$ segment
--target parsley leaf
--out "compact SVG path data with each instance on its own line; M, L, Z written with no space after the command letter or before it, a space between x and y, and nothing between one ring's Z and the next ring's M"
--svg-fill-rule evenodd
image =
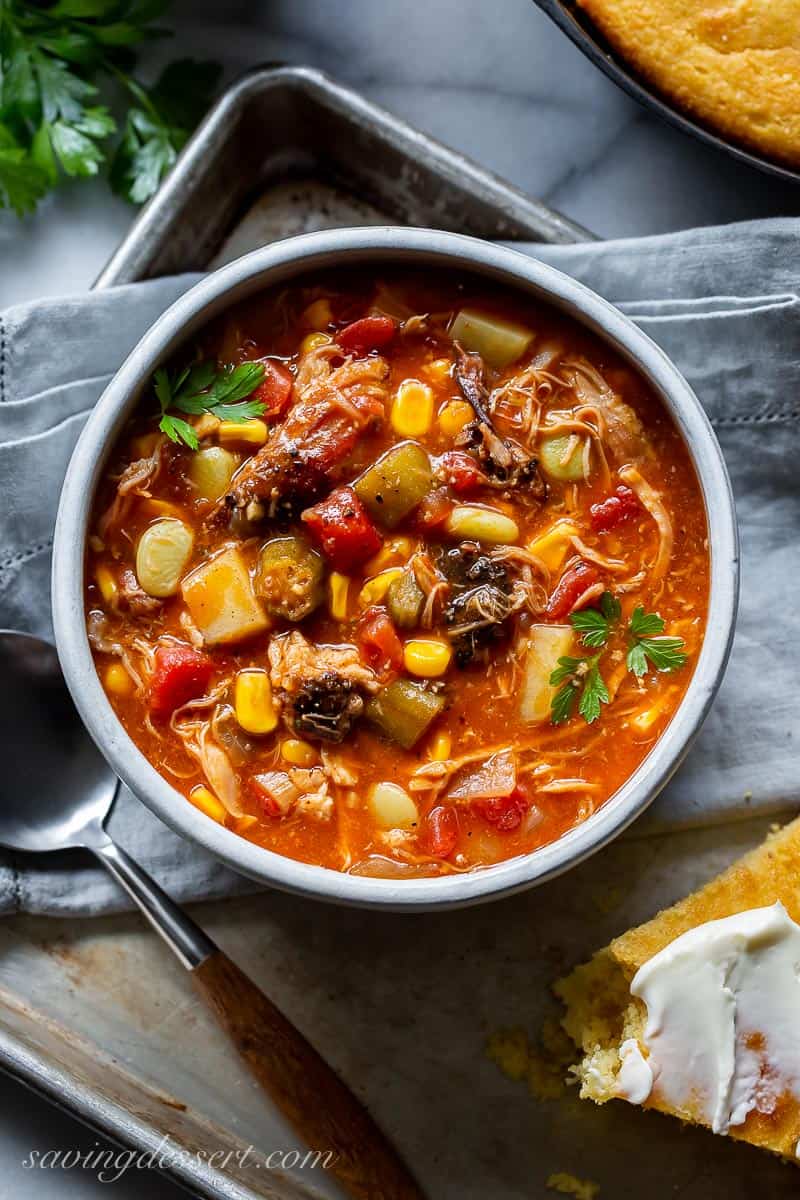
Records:
M578 711L590 725L600 716L602 703L609 703L609 694L598 666L600 655L589 658L578 658L567 656L559 658L557 667L550 676L551 686L564 684L554 695L551 701L551 723L560 725L572 716L576 697L580 694Z
M20 215L34 209L38 201L65 176L86 177L96 176L106 164L109 142L118 125L107 107L96 102L100 80L115 82L128 98L129 108L123 119L123 134L112 161L111 186L136 203L147 199L153 194L210 102L220 69L214 64L183 60L167 66L153 88L147 89L130 74L137 44L162 34L152 23L168 5L168 0L58 0L46 4L12 0L0 0L0 124L11 140L0 135L0 207L11 207Z
M37 203L46 193L50 186L47 172L27 155L25 149L16 145L14 138L4 126L0 125L0 207L12 208L18 216L34 211Z
M601 598L600 609L588 608L571 614L570 621L574 628L579 632L582 642L587 646L593 648L599 648L605 645L611 633L611 627L619 618L621 614L621 607L619 602L610 592L606 591Z
M218 369L212 361L203 361L170 374L165 368L159 368L154 374L154 388L161 410L160 430L176 443L182 442L192 449L197 449L198 439L191 425L186 421L174 415L174 411L189 415L212 414L220 419L240 423L263 414L266 406L260 400L246 400L264 379L265 369L262 363L246 362L234 367L230 364Z
M586 674L579 704L579 712L589 725L599 718L602 704L609 702L610 697L605 683L600 674L596 658L591 664Z
M142 203L152 196L171 167L197 121L209 104L220 70L216 64L186 59L169 65L149 93L136 82L125 76L124 81L137 103L129 112L121 141L112 163L110 178L113 190L134 203Z
M574 682L568 681L554 695L551 702L551 722L555 725L562 724L571 717L577 695L577 690Z
M684 643L683 638L671 636L661 636L666 624L658 613L647 613L641 605L634 610L628 626L632 641L628 651L626 661L628 670L638 677L645 675L650 664L659 671L674 671L685 665L687 656L683 649Z

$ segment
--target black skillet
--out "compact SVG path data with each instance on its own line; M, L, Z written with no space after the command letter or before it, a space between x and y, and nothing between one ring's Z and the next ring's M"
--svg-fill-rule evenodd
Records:
M800 184L800 171L779 163L727 140L695 121L652 90L647 82L636 75L613 51L587 15L571 0L534 0L540 9L568 36L584 55L636 101L675 127L751 166L788 181Z

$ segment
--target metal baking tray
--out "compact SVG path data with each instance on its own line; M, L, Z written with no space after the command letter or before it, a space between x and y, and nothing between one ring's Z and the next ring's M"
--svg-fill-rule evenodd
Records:
M544 1019L555 1012L548 986L559 973L619 931L696 885L758 839L765 822L616 843L567 876L504 902L455 913L399 916L336 908L274 892L200 906L197 916L218 943L258 981L341 1073L393 1138L434 1200L546 1200L550 1174L563 1171L599 1183L601 1200L672 1200L678 1191L708 1200L748 1200L756 1194L790 1200L797 1176L764 1156L620 1104L598 1109L571 1096L540 1099L536 1056L525 1058L525 1036L534 1047ZM161 1153L165 1174L208 1200L324 1200L339 1194L319 1171L265 1169L265 1154L297 1144L240 1064L170 954L134 914L60 922L25 914L0 921L0 1067L126 1148ZM98 281L98 287L208 266L281 236L327 226L404 220L492 237L568 241L589 234L315 71L282 68L255 72L228 91L189 143L164 188L142 214ZM487 1052L487 1041L514 1028L517 1050L500 1070Z
M562 243L593 239L589 232L318 71L303 67L256 68L234 84L208 114L156 196L145 208L97 280L96 287L127 283L160 275L207 268L242 217L271 187L320 181L350 201L338 219L318 204L314 224L303 200L294 218L272 226L273 237L337 224L394 223L454 230L490 239L529 240Z
M534 0L540 9L566 34L588 59L636 101L674 127L754 168L795 183L800 183L800 171L727 139L691 117L658 92L617 54L591 20L587 13L573 0Z

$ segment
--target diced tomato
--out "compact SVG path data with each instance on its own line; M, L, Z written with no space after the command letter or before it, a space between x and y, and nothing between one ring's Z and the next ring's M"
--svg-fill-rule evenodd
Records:
M487 479L475 459L465 452L452 450L444 453L438 458L436 473L438 478L442 479L459 496L471 494L487 483Z
M642 507L634 491L621 483L612 495L601 501L590 506L590 514L592 529L596 532L608 532L642 511Z
M532 802L531 798L525 789L518 785L508 796L502 797L488 798L476 803L475 806L487 822L493 825L501 832L510 832L518 828L526 812L531 808Z
M415 527L422 533L434 532L443 526L454 507L453 502L446 488L438 488L428 493L417 507L413 519Z
M356 639L359 650L366 664L382 677L401 668L403 663L403 647L391 619L386 610L380 607L371 607L363 615L359 623Z
M190 700L205 695L213 670L213 662L209 656L187 645L179 643L160 644L155 651L155 663L149 686L149 703L152 716L160 721L169 718L175 710Z
M325 499L303 513L302 519L335 569L345 574L364 562L378 551L382 544L382 538L353 489L347 485L336 489Z
M600 573L594 564L581 560L565 571L549 599L545 615L554 620L561 620L574 610L580 602L582 597L591 587L600 582Z
M451 805L437 805L429 811L422 821L419 836L420 848L429 854L437 857L446 858L452 853L458 840L459 826L457 810Z
M264 415L267 420L276 418L284 412L290 401L293 384L293 376L286 366L280 362L273 359L265 359L261 361L265 369L265 374L263 380L255 390L251 399L264 405L265 409Z
M388 316L368 316L355 321L348 325L337 334L335 340L343 350L358 355L364 355L373 350L381 349L390 343L395 336L397 328L396 323Z

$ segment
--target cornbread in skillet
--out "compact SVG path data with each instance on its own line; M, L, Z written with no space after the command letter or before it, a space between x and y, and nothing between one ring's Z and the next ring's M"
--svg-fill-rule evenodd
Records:
M653 1064L645 1037L648 1008L640 997L632 995L631 986L640 969L683 935L725 928L705 924L742 914L738 921L778 919L796 940L799 931L790 923L800 921L800 819L795 820L694 894L619 937L555 985L556 992L567 1007L563 1025L583 1057L573 1069L581 1084L581 1096L601 1103L621 1097L693 1123L709 1126L699 1094L691 1094L680 1104L665 1102L657 1066L650 1094L637 1095L636 1068L642 1063ZM770 1058L770 1041L763 1028L740 1027L740 1012L734 1015L738 1054L742 1044L756 1053L758 1063L753 1091L755 1101L743 1121L737 1116L723 1132L796 1162L800 1134L800 1094L787 1080L792 1073L783 1057L777 1062ZM737 948L721 961L719 994L729 1005L735 989L737 951L744 955L755 945L755 954L775 946L776 937L762 934L750 943L737 932L732 942ZM620 1077L621 1064L633 1047L634 1087L626 1089ZM689 988L687 1003L691 1009L702 1003L702 987ZM688 1049L687 1063L707 1047L699 1041ZM790 971L796 984L797 963L789 954ZM701 963L707 981L715 964ZM763 996L771 999L770 976ZM765 1009L757 1005L758 1017L764 1016ZM755 971L765 970L763 957ZM729 1081L732 1096L735 1071Z
M617 51L653 84L691 114L730 137L784 162L800 164L800 0L646 0L577 0Z

